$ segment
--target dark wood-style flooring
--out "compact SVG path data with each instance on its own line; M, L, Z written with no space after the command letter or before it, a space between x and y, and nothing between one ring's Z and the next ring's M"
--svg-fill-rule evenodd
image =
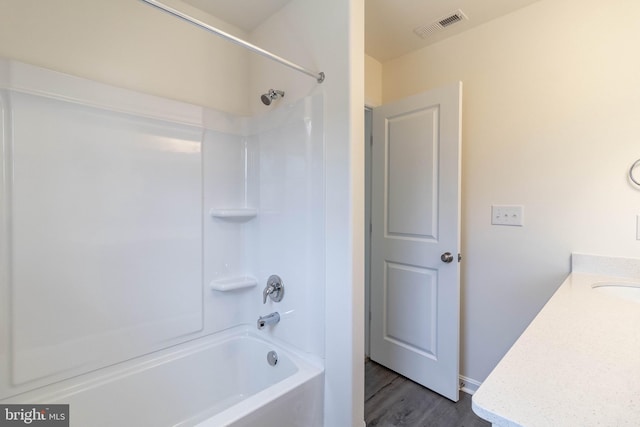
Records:
M396 427L400 426L407 427L491 427L490 423L483 420L473 413L471 406L471 396L461 391L459 401L455 403L368 359L365 363L365 419L367 427Z

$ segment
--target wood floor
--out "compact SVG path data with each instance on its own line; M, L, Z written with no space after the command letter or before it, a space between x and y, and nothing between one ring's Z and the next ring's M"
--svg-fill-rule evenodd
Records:
M491 427L490 423L481 419L474 414L471 408L471 395L461 392L459 401L455 403L427 389L368 359L365 364L365 419L367 427L398 427Z

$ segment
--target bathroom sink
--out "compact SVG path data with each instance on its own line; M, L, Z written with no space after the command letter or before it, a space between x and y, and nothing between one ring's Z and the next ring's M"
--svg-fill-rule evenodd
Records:
M628 282L622 281L610 282L597 282L592 285L592 289L597 292L613 296L640 303L640 283L636 282Z

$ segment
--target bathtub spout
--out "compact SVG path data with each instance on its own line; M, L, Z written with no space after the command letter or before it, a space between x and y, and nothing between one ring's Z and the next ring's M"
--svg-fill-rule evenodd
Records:
M280 320L280 316L278 312L274 312L265 316L260 316L258 320L257 321L257 328L259 329L263 329L266 325L275 324L279 322Z

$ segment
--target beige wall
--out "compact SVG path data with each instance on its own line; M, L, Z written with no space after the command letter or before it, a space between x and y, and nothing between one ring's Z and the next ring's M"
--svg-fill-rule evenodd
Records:
M640 213L640 191L629 184L626 171L640 155L640 57L637 53L640 36L640 3L636 0L543 0L521 10L431 46L383 64L383 101L387 102L458 80L463 81L463 188L462 375L482 381L568 274L571 251L621 256L640 257L640 241L636 240L636 215ZM490 204L524 204L524 228L490 226ZM604 25L614 15L616 21Z
M0 0L0 56L122 87L239 114L248 114L248 52L207 32L159 11L140 1L130 0ZM176 0L165 1L204 21L240 36L246 36L237 29Z
M374 58L367 55L365 55L365 106L372 107L380 106L382 103L382 64Z

